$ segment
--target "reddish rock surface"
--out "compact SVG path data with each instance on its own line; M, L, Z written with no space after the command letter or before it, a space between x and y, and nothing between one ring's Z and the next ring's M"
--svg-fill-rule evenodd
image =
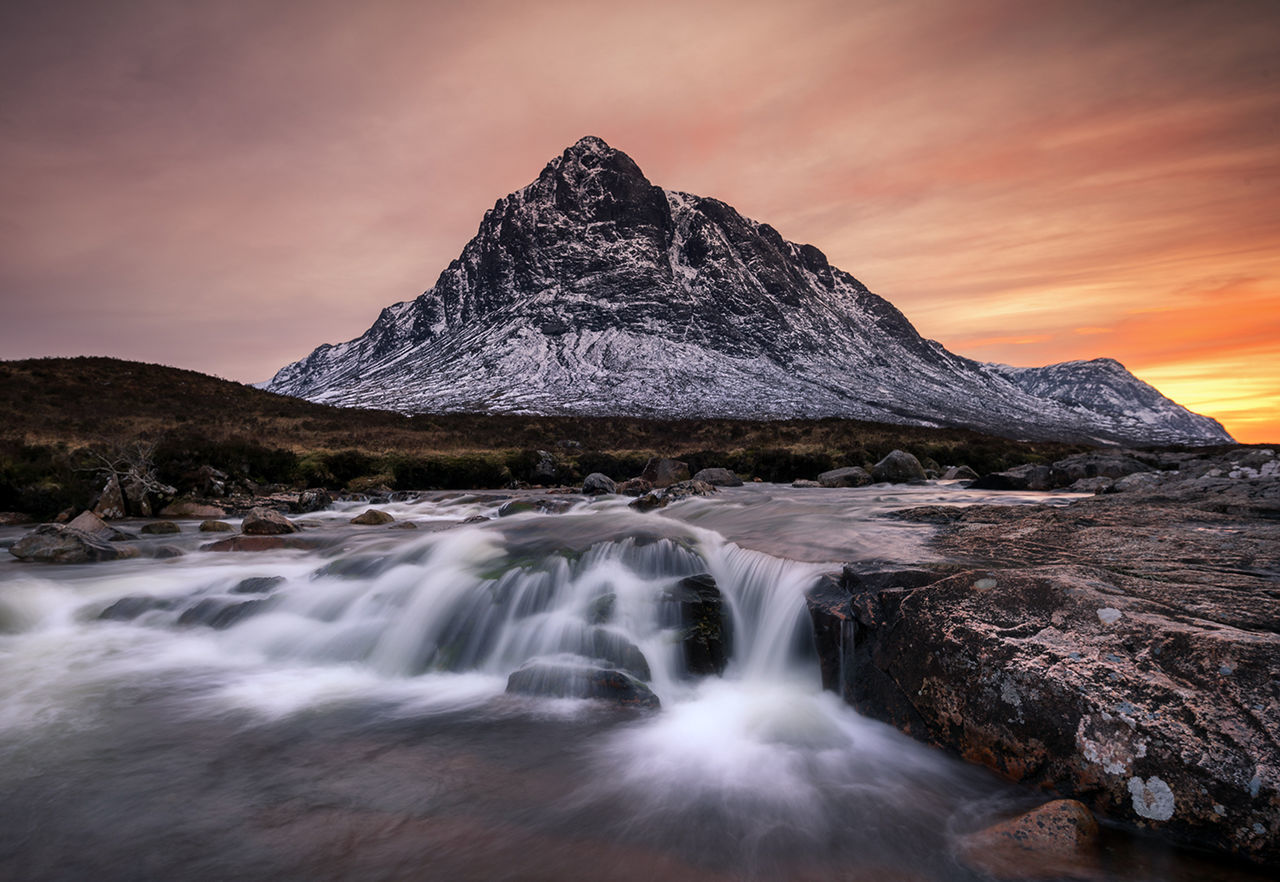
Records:
M1022 814L963 837L957 846L956 853L961 862L989 877L1003 880L1097 878L1101 869L1098 857L1099 826L1088 808L1076 800L1055 800Z

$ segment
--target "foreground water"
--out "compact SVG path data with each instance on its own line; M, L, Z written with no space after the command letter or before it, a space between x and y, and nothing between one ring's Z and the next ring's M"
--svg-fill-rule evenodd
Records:
M184 557L70 567L0 565L0 877L35 880L240 879L974 879L952 856L957 836L1036 798L860 716L821 689L802 595L817 576L853 559L916 562L928 559L926 527L876 517L909 505L990 502L985 495L939 485L907 489L801 490L771 486L741 488L641 516L617 499L583 503L561 516L530 514L463 525L468 517L494 514L500 499L455 494L381 507L419 530L347 526L358 505L302 517L318 548L232 555L198 550L208 538L192 531L145 541L183 546ZM577 700L506 695L507 675L534 659L631 658L639 649L662 708L650 713ZM724 677L689 678L661 592L687 575L712 574L733 618L734 653ZM1204 878L1207 864L1124 841L1114 847L1109 877L1125 879ZM1000 495L1003 503L1067 501L1066 497Z

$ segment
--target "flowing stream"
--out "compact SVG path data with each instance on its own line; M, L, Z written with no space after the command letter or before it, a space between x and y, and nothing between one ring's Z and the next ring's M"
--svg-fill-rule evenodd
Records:
M320 879L972 879L953 856L956 835L1036 798L860 716L821 688L803 595L817 577L849 560L926 561L927 527L875 517L910 505L991 502L989 496L938 483L927 487L802 490L767 485L739 488L642 516L617 499L582 502L563 515L524 514L466 524L467 517L494 515L502 499L492 494L434 494L418 502L378 506L417 530L348 526L357 503L299 518L317 548L229 554L200 550L212 537L183 522L184 533L141 540L181 547L183 556L68 567L0 562L0 877L25 880ZM732 633L732 656L722 676L690 677L665 593L686 577L707 573L720 589ZM609 664L646 680L662 707L646 711L595 701L506 693L508 675L536 661L568 667ZM1199 864L1143 853L1114 878L1203 878ZM1001 503L1065 501L1070 497L998 494Z

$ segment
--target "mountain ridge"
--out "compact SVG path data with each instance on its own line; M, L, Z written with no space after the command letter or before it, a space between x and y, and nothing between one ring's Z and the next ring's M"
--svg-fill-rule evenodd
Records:
M630 157L589 135L550 161L531 184L497 200L460 254L422 296L384 308L366 334L342 344L325 344L279 371L265 388L323 403L416 412L481 411L520 413L738 418L848 418L921 425L964 426L1011 437L1109 443L1220 443L1231 439L1218 423L1173 403L1109 358L1026 369L973 361L919 335L905 315L850 274L831 265L818 247L786 241L773 227L744 217L725 202L654 186Z

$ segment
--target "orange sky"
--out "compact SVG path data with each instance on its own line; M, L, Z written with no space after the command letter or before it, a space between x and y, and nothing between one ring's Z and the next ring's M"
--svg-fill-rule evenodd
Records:
M1189 408L1218 417L1239 440L1280 442L1280 56L1280 4L1273 2L1023 2L1016 0L897 2L338 2L334 0L114 0L110 3L51 1L0 6L0 358L100 353L166 363L256 382L316 346L360 335L385 305L417 295L457 255L495 199L531 181L545 162L583 134L596 134L633 156L655 184L718 197L796 241L809 242L903 310L922 333L969 357L1026 365L1109 355Z

